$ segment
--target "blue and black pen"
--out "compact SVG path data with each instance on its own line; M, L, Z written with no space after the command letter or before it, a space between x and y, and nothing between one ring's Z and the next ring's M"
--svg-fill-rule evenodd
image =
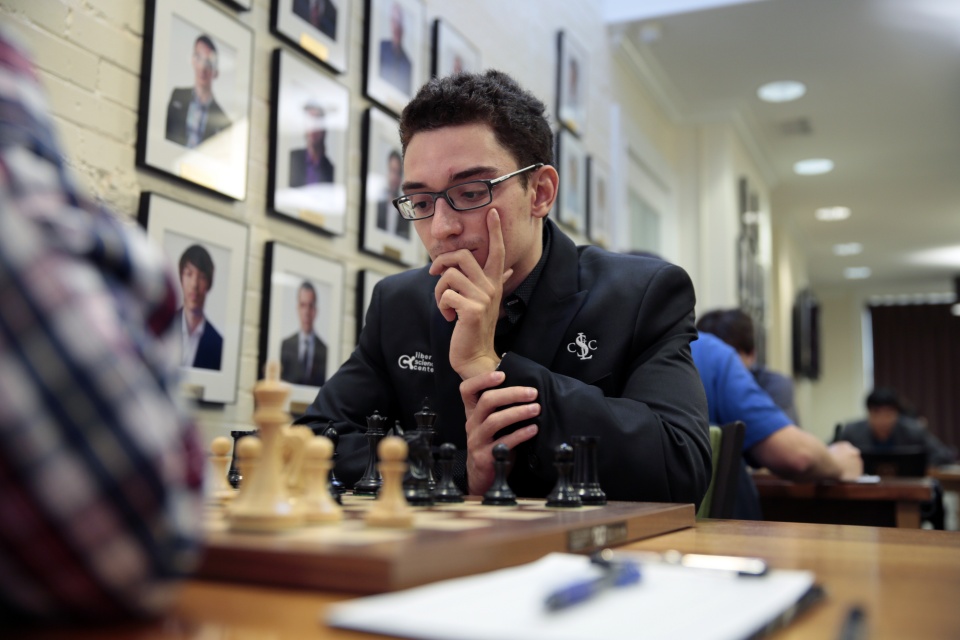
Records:
M608 589L620 587L638 583L641 579L641 572L640 567L637 563L630 561L622 562L595 562L604 567L604 574L600 577L592 579L577 581L562 587L549 595L545 601L545 607L551 611L558 611L588 600Z

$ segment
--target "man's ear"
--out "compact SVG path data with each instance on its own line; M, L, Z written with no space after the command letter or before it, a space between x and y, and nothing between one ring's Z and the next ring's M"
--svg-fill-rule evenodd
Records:
M531 212L534 217L543 218L549 213L558 195L559 177L556 170L553 166L547 165L538 170L531 180Z

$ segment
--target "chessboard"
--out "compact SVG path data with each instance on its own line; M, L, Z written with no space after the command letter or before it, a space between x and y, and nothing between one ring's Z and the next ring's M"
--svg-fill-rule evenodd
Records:
M380 593L522 564L538 559L551 551L585 553L693 526L695 522L694 505L608 501L607 505L566 508L545 507L545 500L518 499L516 506L483 506L479 498L467 497L464 503L414 508L413 527L406 529L369 527L362 517L374 502L373 498L343 495L344 520L340 523L311 525L274 533L248 533L231 531L222 506L210 504L205 519L206 548L198 575L206 578L360 593Z

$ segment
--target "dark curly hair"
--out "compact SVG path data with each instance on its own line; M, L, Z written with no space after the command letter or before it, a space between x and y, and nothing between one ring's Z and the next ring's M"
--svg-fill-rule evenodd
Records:
M542 101L521 87L508 75L498 70L489 70L483 73L460 73L431 80L420 88L413 100L403 110L400 120L400 138L404 153L415 134L445 127L479 123L490 126L498 142L509 151L521 168L537 163L553 164L553 134L546 116L546 107ZM519 178L523 187L527 186L527 174L521 174Z

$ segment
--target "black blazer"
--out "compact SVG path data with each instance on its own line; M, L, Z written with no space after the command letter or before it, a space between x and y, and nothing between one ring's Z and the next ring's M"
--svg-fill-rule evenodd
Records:
M542 408L538 436L519 448L508 482L520 496L545 496L557 481L553 461L555 447L577 435L597 435L600 485L610 499L699 503L709 485L711 465L707 406L704 391L688 347L697 334L694 327L694 290L683 269L659 260L610 253L595 247L578 247L550 221L551 252L510 350L499 365L506 374L506 385L536 386ZM425 267L385 278L374 289L367 320L352 356L326 384L300 422L324 427L332 419L340 435L337 474L349 486L361 476L368 458L364 419L375 410L411 429L415 427L414 416L427 396L437 414L435 446L449 441L458 447L461 464L465 457L465 414L459 391L460 378L448 363L452 327L437 310L433 289L437 280Z
M221 334L214 328L209 319L205 318L204 330L200 338L192 367L202 369L221 370L223 340ZM182 328L182 307L177 312L174 326Z
M304 147L300 149L295 149L290 152L290 175L289 186L293 188L305 186L307 183L307 166L308 162L307 151ZM332 163L326 155L320 157L319 170L319 181L313 183L330 183L334 181L334 167Z
M388 227L388 216L395 216L397 219L396 231L395 235L409 240L410 234L410 221L400 215L390 201L384 200L377 201L377 217L376 224L378 228L385 231Z
M299 358L299 333L296 333L281 342L281 378L290 383L317 386L322 386L325 381L327 350L326 345L318 336L314 335L313 350L314 354L310 371L303 372Z
M186 123L188 110L193 96L193 89L189 87L174 89L167 107L166 130L166 138L175 143L186 146L188 141L187 127ZM231 121L214 98L209 106L204 130L201 136L201 143L231 126Z

